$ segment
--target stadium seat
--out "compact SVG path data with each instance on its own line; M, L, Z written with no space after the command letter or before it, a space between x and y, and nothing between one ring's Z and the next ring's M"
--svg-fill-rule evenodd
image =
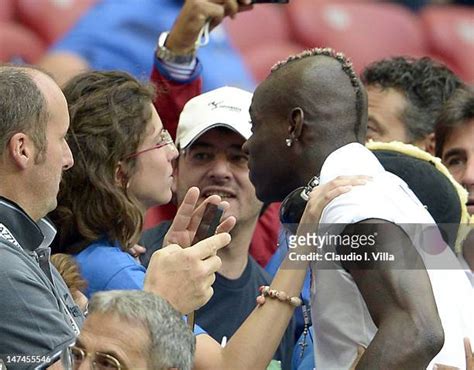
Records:
M13 19L14 13L14 6L12 0L1 0L0 3L0 22L3 21L8 21Z
M235 19L226 19L224 23L226 29L234 46L241 52L245 52L252 49L258 45L276 45L287 42L291 40L288 21L284 9L287 5L257 4L251 11L243 12L237 15Z
M36 63L44 52L46 48L44 41L39 38L36 34L22 25L8 22L0 22L0 62L8 62L17 63L26 62L31 64Z
M49 44L55 41L73 26L73 25L87 9L93 5L98 0L16 0L17 4L17 14L20 21L35 31Z
M258 47L243 53L243 60L252 73L256 81L261 83L270 72L272 66L278 62L278 61L286 59L288 56L296 54L304 50L303 46L299 44L290 42L285 43L271 44L263 44Z
M328 3L311 0L300 0L290 3L288 10L289 19L295 39L308 47L330 47L343 52L352 59L356 69L359 71L370 62L395 55L417 55L424 54L427 50L423 32L419 19L402 5L389 3L342 1L332 1Z
M424 28L430 52L446 60L448 64L453 65L455 70L468 82L474 83L474 8L458 6L433 6L424 7L420 14L421 22Z

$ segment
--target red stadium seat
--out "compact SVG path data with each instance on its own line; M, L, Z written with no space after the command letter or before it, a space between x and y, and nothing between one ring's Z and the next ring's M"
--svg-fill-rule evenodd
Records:
M289 18L295 38L308 47L330 47L343 52L351 58L355 66L359 71L370 62L395 55L418 55L426 52L426 44L421 26L417 17L404 7L398 4L370 2L342 2L334 1L322 4L318 1L310 0L299 0L291 3L288 9Z
M296 54L304 50L303 46L296 43L287 42L285 43L279 43L275 45L271 44L265 44L259 45L259 47L243 53L243 59L246 65L248 66L257 82L263 81L268 74L270 73L271 67L279 61L287 58L288 56Z
M253 10L238 14L235 20L229 19L224 22L227 31L233 44L241 53L244 61L257 81L262 81L268 74L272 66L278 61L303 50L304 46L292 40L288 18L285 11L288 5L281 5L259 4L254 6Z
M167 220L172 220L176 214L177 209L173 202L165 205L152 207L146 213L144 221L143 229L145 230L153 227L157 225L161 222Z
M13 19L14 13L14 6L12 0L1 0L0 3L0 21L8 21Z
M421 22L424 27L429 48L431 53L439 56L450 64L454 66L454 70L458 72L463 79L474 84L474 9L469 7L455 6L428 6L423 9L420 14Z
M4 22L0 22L0 62L19 62L23 61L32 64L37 62L44 52L46 48L45 42L30 30L19 24Z
M97 0L17 0L17 12L20 20L38 33L47 43L51 43L55 41L71 28L74 24L86 10L94 4Z
M285 5L257 4L252 10L238 14L235 19L226 19L224 23L226 29L234 46L242 52L252 49L257 45L277 45L281 43L289 42L291 38L288 21L284 9Z

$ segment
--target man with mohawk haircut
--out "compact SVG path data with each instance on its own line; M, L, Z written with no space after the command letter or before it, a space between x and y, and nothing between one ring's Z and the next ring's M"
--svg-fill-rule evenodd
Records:
M356 369L433 369L439 364L465 369L464 337L474 339L472 318L473 298L469 284L449 247L440 243L441 237L433 219L404 181L385 170L376 158L364 145L367 127L367 95L350 62L341 54L329 49L311 49L277 64L270 75L256 88L250 109L253 134L242 147L249 155L250 178L256 189L257 197L264 202L281 201L296 188L306 185L311 179L322 187L341 176L366 175L371 180L333 199L322 211L319 225L299 225L298 241L293 249L312 247L312 253L301 256L312 262L312 318L314 330L316 369L349 369L358 358L359 348L365 347ZM302 228L333 239L312 244L311 238L300 238Z

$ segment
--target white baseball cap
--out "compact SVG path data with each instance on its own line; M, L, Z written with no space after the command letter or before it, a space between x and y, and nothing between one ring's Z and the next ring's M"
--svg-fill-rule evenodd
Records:
M252 93L246 91L238 88L225 86L200 95L188 101L181 112L177 129L176 142L176 146L183 149L193 143L196 139L209 130L216 127L226 127L234 131L242 136L247 140L251 135L251 127L249 111L252 97Z

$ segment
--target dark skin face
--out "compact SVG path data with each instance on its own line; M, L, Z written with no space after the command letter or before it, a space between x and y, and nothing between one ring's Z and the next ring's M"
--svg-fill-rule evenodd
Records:
M282 201L295 188L306 185L311 178L319 173L324 161L331 152L348 143L356 141L352 122L355 111L355 94L348 78L337 61L327 57L319 56L304 59L290 63L275 72L256 88L250 109L253 134L242 148L249 154L250 178L256 189L257 197L264 202ZM286 139L292 139L292 144L289 148L286 144Z
M297 176L291 166L290 158L294 158L294 148L286 146L285 139L289 136L287 122L279 115L273 114L268 107L262 104L268 97L268 91L263 84L255 92L250 110L250 114L252 121L252 136L244 143L243 150L249 154L249 159L248 163L250 180L255 186L257 198L265 202L280 201L290 192L295 188L301 185Z

